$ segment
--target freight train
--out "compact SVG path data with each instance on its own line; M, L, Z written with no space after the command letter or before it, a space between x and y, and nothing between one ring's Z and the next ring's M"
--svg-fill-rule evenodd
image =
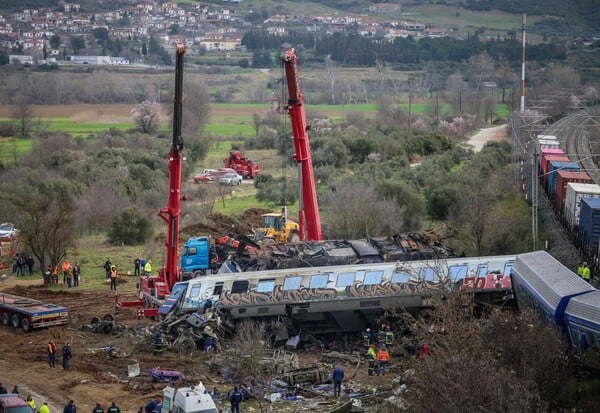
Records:
M539 251L517 255L511 270L511 278L514 295L518 308L530 308L551 324L565 332L573 346L583 350L590 348L600 349L600 291L595 288L567 268L545 251Z
M555 137L550 135L538 135L536 142L536 152L538 156L538 175L551 203L576 244L589 259L595 270L600 268L598 259L600 235L600 188L585 171L581 170L579 163L571 161L570 159L559 146Z

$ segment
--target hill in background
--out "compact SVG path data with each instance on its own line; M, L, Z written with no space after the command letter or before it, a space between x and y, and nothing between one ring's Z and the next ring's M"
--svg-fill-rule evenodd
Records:
M473 26L467 17L473 13L483 16L496 12L511 14L526 14L535 20L535 24L530 24L528 29L543 36L561 36L579 34L595 35L599 33L600 7L597 0L529 0L525 1L511 0L412 0L389 3L400 3L402 18L413 18L429 24L437 25L453 16L453 20L458 27ZM386 2L371 0L320 0L308 1L243 0L239 4L223 1L205 1L201 4L230 8L242 15L252 12L267 16L275 14L294 14L312 15L337 12L368 14L370 5ZM0 0L0 13L12 12L30 8L58 8L64 2L60 0ZM139 2L135 0L109 0L102 2L94 0L79 0L66 2L80 4L83 11L102 11L128 7ZM500 29L500 27L483 27L489 29ZM188 3L188 1L175 1L179 3ZM465 18L461 19L463 13Z

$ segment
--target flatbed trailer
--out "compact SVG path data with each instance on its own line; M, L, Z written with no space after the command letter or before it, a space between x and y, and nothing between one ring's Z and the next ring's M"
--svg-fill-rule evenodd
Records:
M25 333L29 332L35 328L39 328L66 324L68 316L68 308L44 302L30 298L13 295L4 293L0 293L0 320L4 326L12 326L15 328L21 328Z

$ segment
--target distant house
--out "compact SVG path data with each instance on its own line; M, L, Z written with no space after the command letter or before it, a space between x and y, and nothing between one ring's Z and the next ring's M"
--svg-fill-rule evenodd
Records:
M34 62L33 57L29 55L17 55L9 54L9 60L10 64L33 64Z
M204 39L200 41L200 45L208 51L216 51L235 50L240 48L241 44L241 39Z
M129 60L122 57L100 56L96 56L70 55L72 56L67 56L66 60L76 64L104 65L126 65L130 64Z

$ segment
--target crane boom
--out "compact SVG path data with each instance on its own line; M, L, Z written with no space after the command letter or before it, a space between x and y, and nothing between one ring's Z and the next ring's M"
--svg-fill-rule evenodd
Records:
M301 191L299 217L301 240L322 240L321 226L311 153L308 135L308 128L304 106L304 97L301 91L297 63L297 56L294 48L283 52L282 59L285 69L289 96L286 108L291 120L295 153L294 158L300 167Z
M168 224L168 231L166 243L166 260L165 265L159 273L159 277L165 282L169 292L175 283L181 280L180 273L178 269L178 254L179 222L181 207L181 190L183 158L182 118L183 102L183 77L184 55L186 51L186 45L179 42L176 46L175 84L174 99L173 126L173 134L168 163L170 177L169 178L169 190L168 203L167 207L161 209L158 215Z

